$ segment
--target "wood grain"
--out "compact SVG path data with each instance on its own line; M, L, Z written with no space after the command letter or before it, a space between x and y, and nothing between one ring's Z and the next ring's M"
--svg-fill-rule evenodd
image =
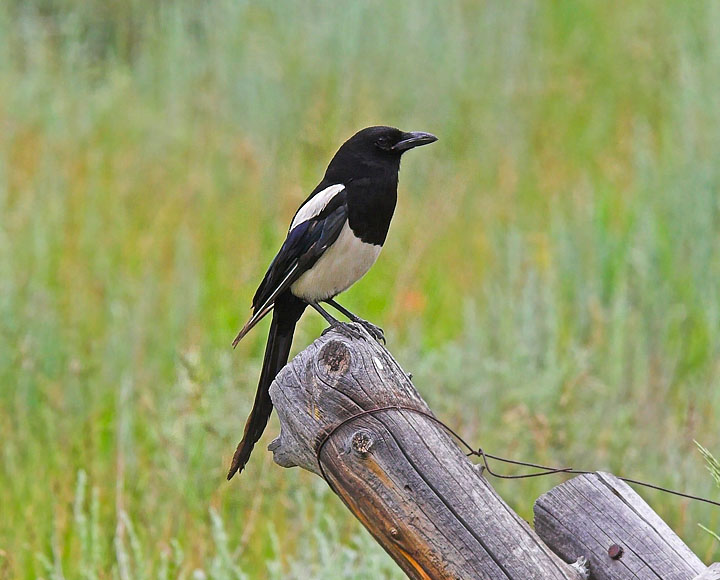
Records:
M611 474L599 472L576 477L552 489L537 500L534 508L536 533L563 559L574 559L580 556L587 558L590 568L590 578L596 580L620 580L624 579L655 580L692 580L707 569L698 558L633 489ZM616 559L610 558L609 551L612 545L618 546L613 552L621 554Z

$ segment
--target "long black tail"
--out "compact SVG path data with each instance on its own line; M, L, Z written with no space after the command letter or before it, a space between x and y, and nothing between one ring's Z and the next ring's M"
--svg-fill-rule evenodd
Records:
M288 360L296 324L307 304L287 292L278 298L275 305L264 357L263 365L252 410L246 422L243 437L236 449L227 477L228 481L237 473L241 472L249 459L255 444L261 436L265 428L273 407L269 394L269 388L276 375L284 366Z

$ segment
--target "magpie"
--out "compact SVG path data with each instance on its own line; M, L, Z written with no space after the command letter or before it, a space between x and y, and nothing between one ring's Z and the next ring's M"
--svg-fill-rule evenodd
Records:
M334 297L347 289L364 275L375 262L385 241L396 204L399 168L402 154L410 149L437 141L435 135L423 132L405 132L389 126L372 126L359 131L342 145L331 160L322 180L295 213L283 245L271 263L252 300L252 315L233 342L233 348L268 313L273 312L260 378L252 410L246 422L243 437L235 452L227 479L242 471L266 425L272 410L269 388L276 375L287 362L296 324L308 305L319 312L333 328L341 324L321 306L321 302L328 304L354 322L361 324L376 339L385 340L381 329L355 315L335 301Z

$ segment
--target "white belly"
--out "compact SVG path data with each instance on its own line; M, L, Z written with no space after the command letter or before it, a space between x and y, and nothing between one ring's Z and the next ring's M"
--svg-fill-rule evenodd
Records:
M337 239L315 264L312 268L304 273L291 287L291 292L296 296L308 301L321 301L331 298L347 289L364 275L375 262L381 250L381 246L365 243L355 236L346 222Z

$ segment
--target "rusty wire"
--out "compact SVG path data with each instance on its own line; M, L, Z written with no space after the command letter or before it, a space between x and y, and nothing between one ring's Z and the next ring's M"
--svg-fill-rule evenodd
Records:
M425 410L403 405L392 405L359 411L337 423L328 430L318 444L316 452L316 459L322 476L330 488L336 491L326 473L321 460L321 453L325 445L340 428L358 418L382 412L393 411L408 411L422 416L429 419L441 427L458 441L468 450L465 456L476 456L482 459L484 470L493 477L504 479L524 479L562 473L571 474L591 474L593 471L575 469L570 467L560 468L546 466L528 462L511 459L485 452L482 448L474 448L449 426L429 412ZM633 484L653 489L695 501L706 503L720 507L720 502L674 490L639 480L620 476L615 476L620 480ZM533 473L510 475L497 473L491 469L488 459L541 470Z

